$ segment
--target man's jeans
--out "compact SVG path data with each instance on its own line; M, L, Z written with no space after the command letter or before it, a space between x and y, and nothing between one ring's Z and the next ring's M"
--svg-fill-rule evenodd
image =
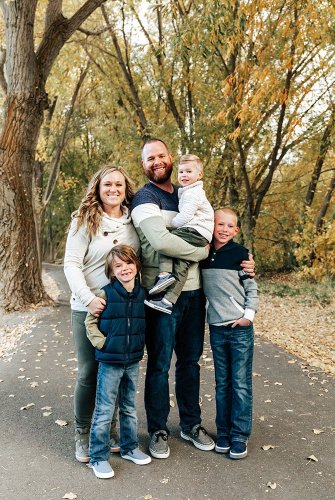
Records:
M175 388L181 427L184 432L188 432L193 426L201 422L201 415L199 402L200 370L198 362L202 353L203 349L205 314L205 300L203 292L199 290L182 292L174 307L171 315L160 312L150 308L146 308L146 344L148 356L147 369L145 385L145 403L149 434L165 429L168 433L167 422L170 409L169 384L169 372L173 350L176 354L176 384Z
M99 363L95 408L92 423L90 437L90 463L108 460L110 453L110 428L115 406L115 402L119 393L120 446L122 455L138 447L137 432L136 399L136 395L139 370L139 362L126 365L112 365L105 363Z
M216 391L216 415L217 437L227 438L231 441L239 441L246 442L251 434L252 422L252 370L254 335L252 325L245 327L237 325L234 329L229 326L220 326L210 325L210 339L213 355L215 369Z

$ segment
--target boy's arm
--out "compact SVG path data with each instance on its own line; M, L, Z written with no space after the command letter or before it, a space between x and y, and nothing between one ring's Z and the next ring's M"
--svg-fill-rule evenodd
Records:
M106 338L99 329L98 326L99 318L90 313L88 313L85 321L86 331L87 336L90 341L94 347L98 349L102 349L104 345ZM104 291L105 290L101 290L97 293L97 297L101 298L106 299L106 295Z
M139 228L155 251L173 258L178 258L195 262L205 259L208 255L209 250L205 247L194 247L177 236L170 233L166 227L159 206L152 203L147 203L135 207L132 212L132 217L134 222L135 228Z
M182 206L179 205L179 213L172 219L171 223L171 227L174 228L182 227L193 219L195 214L199 207L202 200L200 194L199 190L196 190L193 194L189 189L182 194Z

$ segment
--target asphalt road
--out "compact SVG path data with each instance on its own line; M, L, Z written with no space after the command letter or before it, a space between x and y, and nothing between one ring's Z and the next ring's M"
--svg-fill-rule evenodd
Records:
M245 460L233 461L226 456L198 450L179 436L178 413L174 395L173 371L170 378L171 410L169 423L171 434L170 442L171 456L165 460L154 459L150 465L139 466L113 455L111 461L116 474L113 479L99 481L84 464L78 463L74 457L73 393L76 363L72 345L67 287L60 266L48 266L47 270L63 290L59 305L41 317L33 332L24 336L16 352L12 356L0 359L0 401L1 407L0 430L0 498L7 500L22 500L76 498L81 500L152 499L260 500L265 499L310 500L335 498L335 413L334 378L305 366L301 361L257 337L254 367L254 423L253 434L248 446L249 454ZM215 432L214 372L209 343L206 337L201 372L201 390L203 423L214 438ZM143 398L143 385L145 373L145 359L142 363L138 399L139 437L142 449L146 450L148 443ZM56 420L64 421L68 425L57 425Z

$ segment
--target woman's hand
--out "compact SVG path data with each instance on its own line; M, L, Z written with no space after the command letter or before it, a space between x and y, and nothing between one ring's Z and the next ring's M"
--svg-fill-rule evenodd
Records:
M234 327L238 325L243 326L249 326L251 323L251 321L243 317L237 320L232 324L232 328L236 328Z
M88 305L87 307L89 312L93 315L97 317L99 317L102 311L104 310L106 303L105 299L101 298L100 298L96 296Z
M245 260L241 262L241 266L245 272L246 271L248 273L252 279L255 275L255 262L251 253L249 253L249 260Z

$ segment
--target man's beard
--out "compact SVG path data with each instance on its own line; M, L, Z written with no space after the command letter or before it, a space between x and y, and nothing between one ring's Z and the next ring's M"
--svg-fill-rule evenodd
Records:
M172 164L168 165L165 165L165 173L164 175L156 176L154 170L150 169L146 171L146 174L149 180L153 182L158 184L162 184L169 180L171 176L173 169L173 168Z

